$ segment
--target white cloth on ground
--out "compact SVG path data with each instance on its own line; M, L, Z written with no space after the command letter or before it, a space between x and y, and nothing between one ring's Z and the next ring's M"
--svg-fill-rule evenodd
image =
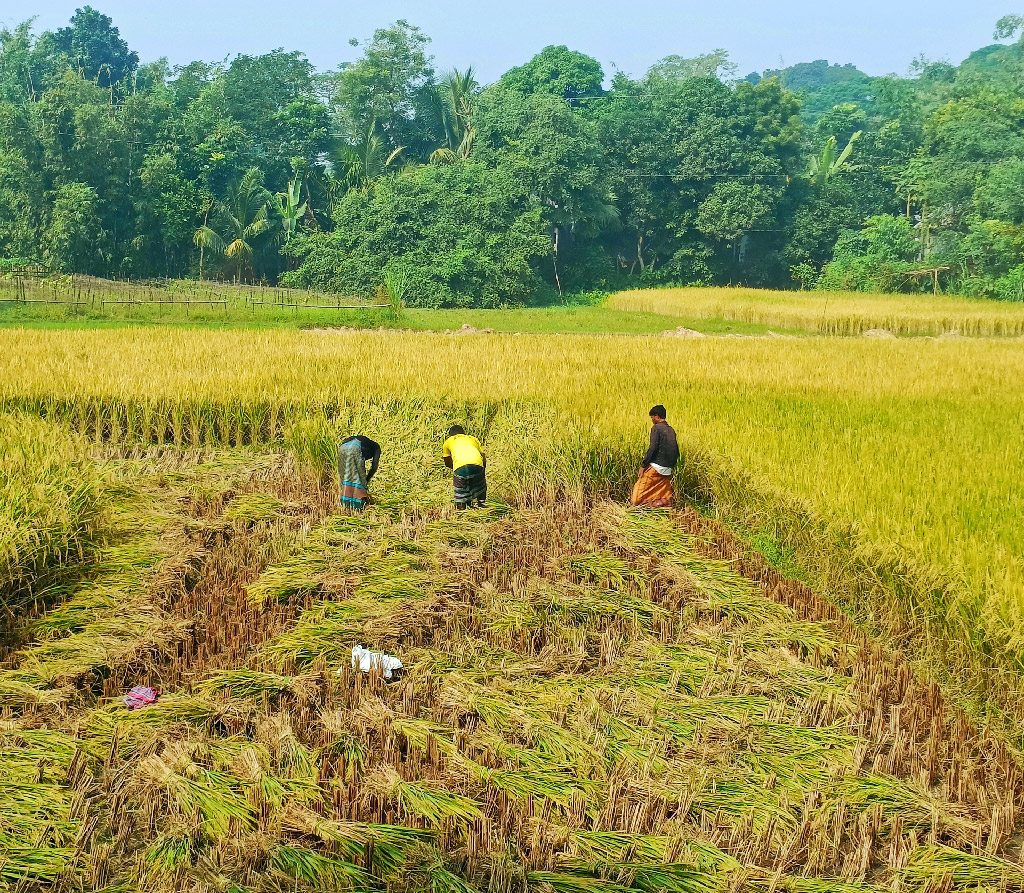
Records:
M378 667L382 670L384 678L390 680L394 671L402 669L404 665L401 660L396 657L380 652L374 652L358 645L352 648L352 667L368 673L374 667Z

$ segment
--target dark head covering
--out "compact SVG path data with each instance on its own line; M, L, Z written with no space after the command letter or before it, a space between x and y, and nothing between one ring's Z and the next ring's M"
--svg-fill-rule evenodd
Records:
M451 437L457 435L465 435L465 429L460 425L452 425L448 430L446 437Z
M651 408L649 412L649 416L658 416L659 418L666 419L667 415L666 409L664 405L658 404Z

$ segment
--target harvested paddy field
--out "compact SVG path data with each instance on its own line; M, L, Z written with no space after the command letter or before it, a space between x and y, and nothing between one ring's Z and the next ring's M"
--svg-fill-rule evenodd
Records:
M279 450L91 447L103 470L108 506L87 560L67 563L60 582L34 592L34 606L12 632L0 676L0 879L12 889L270 891L321 889L471 891L798 891L1022 889L1024 880L1016 831L1024 786L1018 761L998 740L947 703L939 690L799 583L786 579L718 526L691 511L634 513L602 498L511 491L508 466L495 468L497 500L481 510L458 515L447 504L447 482L425 439L411 441L373 484L381 500L360 517L336 513L336 488ZM356 643L399 655L406 669L392 681L351 669L350 652ZM130 712L119 698L134 685L155 686L162 694L154 705Z

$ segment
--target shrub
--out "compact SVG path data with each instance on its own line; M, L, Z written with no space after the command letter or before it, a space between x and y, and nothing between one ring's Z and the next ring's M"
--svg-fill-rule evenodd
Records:
M995 283L995 293L998 298L1009 301L1024 301L1024 263L1012 269Z
M389 275L401 276L406 284L403 300L411 307L491 307L525 303L543 287L536 271L539 261L550 254L550 242L542 227L539 207L534 207L525 188L509 170L488 168L471 161L453 165L422 165L380 182L372 190L350 192L334 207L334 232L315 234L295 248L301 262L297 270L282 278L285 285L333 292L370 294Z

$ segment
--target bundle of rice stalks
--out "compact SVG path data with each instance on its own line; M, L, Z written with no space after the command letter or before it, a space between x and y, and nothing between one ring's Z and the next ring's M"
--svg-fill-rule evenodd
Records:
M847 773L840 778L830 793L856 811L864 811L876 804L882 807L886 813L899 816L906 827L915 827L923 830L937 828L965 845L971 845L979 830L976 822L961 808L938 798L915 783L891 777L864 773Z
M572 557L567 564L568 569L582 579L606 586L610 589L616 590L625 589L631 584L643 590L646 585L646 575L642 570L632 567L622 560L604 552L597 551Z
M73 692L70 687L54 689L47 687L43 679L32 673L10 672L0 674L0 708L6 708L19 713L49 704L57 704L71 696Z
M366 870L345 860L324 856L308 849L285 845L281 845L274 848L270 855L268 867L283 878L291 885L301 884L317 890L369 890L378 887L379 883Z
M281 829L287 833L317 838L323 842L332 846L337 853L350 862L372 861L374 870L382 876L391 875L407 861L408 854L434 838L435 834L433 830L411 828L404 826L336 821L326 819L290 803L280 815Z
M225 694L235 697L247 699L274 698L291 691L294 681L292 677L240 668L215 671L200 684L199 691L206 695Z
M73 848L57 848L24 843L0 830L0 880L12 889L18 889L28 885L53 885L63 878L67 877L74 863L76 852Z
M41 639L55 638L79 631L101 614L111 612L115 609L122 608L127 594L121 586L104 583L99 583L91 586L77 588L66 601L56 606L31 622L31 629L36 638Z
M263 571L258 579L247 587L248 599L252 605L263 606L272 601L285 602L293 598L319 592L331 584L354 582L356 575L364 570L368 555L367 535L378 531L379 525L370 523L363 516L341 516L330 519L305 536L301 536L290 545L289 554Z
M405 781L390 767L384 766L364 778L364 788L382 798L395 800L403 814L421 819L434 829L450 825L463 826L482 818L480 806L470 798L431 785Z
M145 867L146 879L150 884L173 883L175 877L193 865L199 848L189 833L179 832L161 835L145 853Z
M456 860L452 858L446 859L444 854L432 846L421 846L409 854L403 869L403 880L407 889L429 891L429 893L480 893L477 887L468 881L457 872Z
M177 727L203 728L216 716L227 711L210 702L199 698L182 695L164 695L154 704L143 709L130 710L118 701L106 705L89 714L85 727L89 736L107 740L117 737L126 741L136 737L149 734L155 730L166 730Z
M256 816L248 800L239 789L238 780L227 774L191 763L179 771L172 769L160 756L152 755L141 760L132 770L133 784L144 787L150 785L165 797L170 807L186 819L200 819L203 833L214 840L231 832L238 833L253 830L256 826Z
M232 774L243 782L247 800L255 808L273 815L278 814L286 802L298 807L305 804L318 804L321 799L321 793L314 780L306 773L297 778L277 776L267 768L269 761L254 748L249 747L232 762Z
M676 527L671 518L658 513L628 512L615 506L602 521L622 537L628 546L641 549L666 561L687 560L693 556L695 540L692 536L681 531Z
M222 514L223 521L228 524L239 522L251 525L261 522L269 522L274 520L288 507L286 503L277 497L263 493L242 494L232 500Z
M372 644L374 637L374 624L389 613L387 606L361 599L336 602L323 602L305 611L300 621L288 631L266 643L259 654L274 666L282 667L290 663L298 667L308 667L320 658L334 666L350 663L352 647L356 644Z
M937 844L920 847L912 852L906 865L898 875L901 884L906 890L923 891L933 889L984 890L1017 891L1024 890L1024 865L990 855L972 854Z

